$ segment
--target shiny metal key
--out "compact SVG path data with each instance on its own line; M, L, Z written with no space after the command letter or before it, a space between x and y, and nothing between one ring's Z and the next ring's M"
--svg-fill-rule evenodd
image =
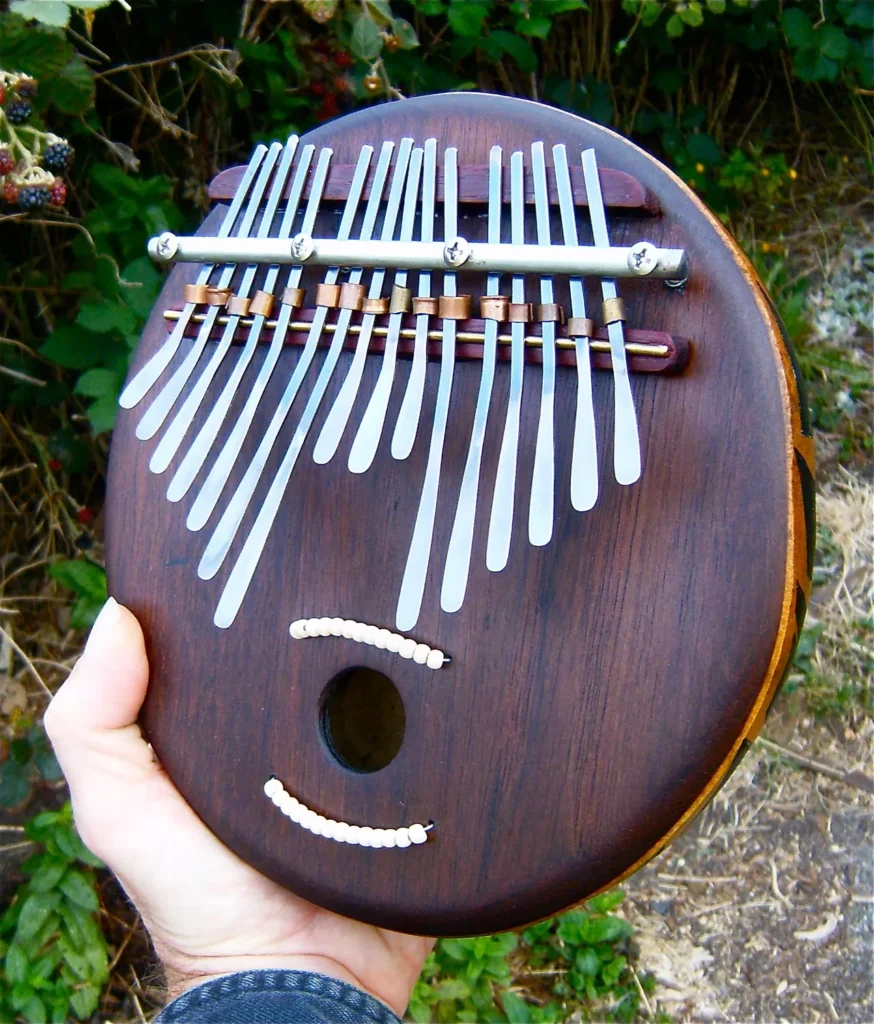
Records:
M248 393L245 404L217 457L190 510L186 522L188 529L198 531L205 525L213 511L232 471L252 424L259 404L282 352L294 307L282 304L269 348L255 380ZM304 348L274 415L277 433L292 404L315 352L327 312L326 307L318 307ZM333 152L327 148L321 150L304 216L302 230L311 231L316 219ZM360 156L338 233L348 235L353 221L372 150ZM298 288L303 268L296 265L289 274L287 287ZM334 267L326 274L325 283L333 284L339 273Z
M556 326L554 321L543 321L541 325L542 347L541 398L529 508L529 541L536 546L545 546L552 538L554 519L555 463L554 416L556 361L555 341ZM543 142L535 142L531 148L538 244L550 246L549 201ZM540 282L541 304L554 303L553 278L543 275Z
M363 473L371 466L380 441L393 385L397 358L397 349L404 312L397 312L390 315L382 362L377 380L361 421L348 458L348 469L354 473ZM402 241L411 240L418 206L418 197L424 151L417 147L412 153L408 170L404 209L400 237ZM395 286L406 287L408 275L407 270L398 270L395 275Z
M402 460L408 457L414 444L421 413L426 372L429 319L428 314L420 314L416 318L413 358L403 400L394 429L391 445L391 454L396 459ZM423 191L421 226L421 241L433 242L434 214L436 187L436 139L427 139L424 146ZM431 297L431 271L421 271L418 278L418 297Z
M192 347L185 358L156 397L137 425L135 433L140 440L150 439L160 428L194 371L207 344L213 327L218 317L221 307L210 305ZM274 143L269 149L254 186L251 199L237 234L244 237L249 235L274 166L282 149L280 143ZM223 289L229 288L237 268L235 264L224 267L218 282L218 288Z
M577 395L571 469L571 505L577 511L587 511L596 504L598 493L598 465L589 338L577 335L574 339L577 370ZM555 145L553 149L553 160L565 245L578 245L578 237L571 179L565 145ZM586 310L583 283L579 276L570 276L569 283L572 318L586 318Z
M334 456L345 429L360 386L376 316L364 313L353 357L343 384L326 418L314 448L313 457L316 463L325 464ZM413 145L413 138L403 138L399 144L392 181L381 232L381 239L390 241L393 237ZM382 268L373 271L367 297L373 299L381 297L386 270Z
M287 449L241 552L231 572L216 609L214 621L221 629L231 625L243 600L262 553L295 465L338 360L353 311L349 309L341 309L334 334L320 371ZM198 568L200 578L211 578L223 561L238 529L272 446L272 439L265 437L252 464L258 468L250 479L244 478L215 530ZM372 238L395 143L386 140L382 146L360 234L361 239ZM356 268L349 275L349 284L358 284L363 272Z
M229 378L212 408L206 421L189 448L168 487L167 496L170 501L178 501L186 494L205 461L216 439L247 369L257 349L266 319L263 314L255 314L247 339ZM277 237L289 239L316 146L308 145L303 148L295 172L288 201ZM278 264L268 267L262 290L273 295L280 270ZM299 279L302 267L295 267L288 276L289 284ZM327 149L324 164L324 175L332 152ZM317 191L318 171L311 191ZM321 187L318 187L317 197L321 195ZM318 197L313 207L318 208Z
M461 609L469 575L482 455L495 372L498 328L498 320L488 318L485 322L481 377L469 447L448 548L441 591L441 608L448 613ZM493 146L490 152L489 172L488 241L493 244L501 243L502 187L502 151L500 146ZM485 291L487 295L499 295L500 274L489 274Z
M134 407L148 392L169 364L179 347L189 322L196 309L197 303L187 302L171 334L162 346L137 373L125 387L119 399L120 407L127 409ZM259 145L255 149L243 177L218 231L217 238L227 238L239 220L245 204L250 198L250 190L267 150L267 146ZM205 285L216 268L215 264L207 264L200 271L196 279L196 285Z
M607 325L614 382L614 471L616 479L620 484L628 485L637 481L641 474L641 454L637 420L629 377L622 321L616 321ZM605 208L599 180L595 150L589 149L582 152L582 164L595 245L609 246ZM610 279L601 279L602 296L605 300L618 298L616 282Z
M230 313L220 339L214 348L207 364L164 433L151 458L149 467L152 472L162 473L170 464L205 398L216 373L229 351L241 319L241 315ZM285 190L298 142L298 136L290 136L282 153L282 158L274 176L267 203L264 210L256 237L261 238L272 237L273 223ZM249 297L259 270L258 264L246 267L243 277L236 290L236 296L245 299Z
M493 495L486 555L486 564L490 571L502 571L508 562L513 520L517 468L519 433L524 366L524 341L526 324L515 322L511 324L511 358L510 387L506 417ZM511 241L516 244L524 243L524 195L523 154L517 151L512 154L510 163L511 179ZM511 295L512 303L523 303L525 299L524 276L516 275L512 278Z
M413 629L419 617L430 557L444 445L455 362L456 320L443 318L440 372L430 446L420 501L397 606L396 617L397 629L404 632ZM444 239L451 240L457 236L458 183L457 178L457 150L449 147L444 154ZM448 271L444 276L444 295L450 297L457 296L456 274Z

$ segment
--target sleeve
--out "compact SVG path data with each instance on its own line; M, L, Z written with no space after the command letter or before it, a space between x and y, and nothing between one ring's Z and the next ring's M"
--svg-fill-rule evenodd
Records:
M356 987L325 975L293 970L258 970L219 977L190 989L166 1006L153 1024L401 1024L400 1020L386 1005Z

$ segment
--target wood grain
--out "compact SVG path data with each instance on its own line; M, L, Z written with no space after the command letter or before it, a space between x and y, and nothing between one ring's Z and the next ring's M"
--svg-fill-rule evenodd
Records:
M601 494L593 512L576 514L568 500L575 371L560 371L556 399L558 470L555 538L543 549L527 543L526 522L540 389L540 368L526 367L516 515L510 561L503 573L489 574L484 563L487 523L507 395L509 366L499 364L485 447L469 591L460 613L439 611L440 582L480 377L476 361L457 364L429 577L416 637L453 655L451 667L433 673L387 652L341 640L293 641L287 627L297 617L340 615L391 627L425 467L439 365L429 364L423 423L410 459L398 463L388 455L388 429L371 471L355 477L344 466L355 429L378 373L381 357L370 355L349 429L334 460L325 467L311 462L312 445L352 357L345 352L298 465L237 623L223 632L210 623L228 568L207 584L197 579L196 566L209 533L189 534L184 521L190 498L171 506L163 493L184 449L163 477L147 470L152 443L137 442L133 428L149 402L119 416L112 449L107 506L107 558L111 594L134 610L144 624L153 674L143 724L170 776L208 826L232 849L268 876L320 905L385 927L436 935L495 931L547 916L610 883L659 844L724 769L743 736L786 628L785 583L794 554L790 546L792 448L780 338L749 285L745 260L675 177L619 135L563 112L518 100L455 93L371 108L314 130L304 141L333 146L336 160L351 164L362 144L408 135L458 147L460 165L486 165L491 145L527 148L534 141L596 147L601 165L623 169L654 195L663 213L646 221L647 236L660 245L687 248L693 269L684 295L653 282L622 282L630 323L694 339L695 357L682 377L639 375L632 380L642 437L644 472L639 484L622 488L612 480L612 379L594 374ZM343 768L323 745L318 726L320 695L336 674L358 664L392 678L405 704L406 734L398 756L383 770L362 776ZM305 803L330 817L384 828L433 819L429 843L410 850L365 850L314 837L283 818L260 793L271 772ZM166 337L162 310L177 301L191 267L171 273L133 361L136 371ZM300 353L287 346L262 403L262 429ZM641 216L613 211L608 221L614 245L637 240ZM284 451L302 405L299 401L268 466L268 478ZM394 423L407 373L404 363L397 374L387 425ZM231 371L230 355L209 392L214 396ZM218 208L201 229L214 234L223 212ZM249 459L261 435L249 437L244 454Z

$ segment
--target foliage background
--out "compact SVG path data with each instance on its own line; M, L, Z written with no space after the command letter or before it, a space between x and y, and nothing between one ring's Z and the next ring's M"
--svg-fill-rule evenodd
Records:
M100 543L105 459L118 390L162 278L144 255L148 236L196 224L207 208L205 185L220 168L246 160L254 142L282 137L366 104L434 91L478 89L537 98L618 128L664 158L724 218L753 258L779 306L809 385L823 481L841 473L870 474L870 300L861 281L874 270L874 249L868 234L874 81L874 4L866 0L321 0L6 0L0 3L0 70L27 72L39 81L30 126L68 138L75 149L66 208L22 212L8 204L0 209L0 495L4 518L0 586L0 673L4 739L0 754L0 801L12 830L41 807L57 808L64 791L38 722L46 697L61 682L106 594ZM5 893L9 909L0 922L0 1014L5 1019L87 1019L95 1010L132 1012L139 988L111 973L124 953L146 963L142 938L111 884L92 874L87 855L58 839L70 822L40 815L17 840L32 857ZM427 966L410 1010L416 1020L557 1020L576 1008L601 1019L646 1016L649 978L634 967L634 943L611 898L516 936L443 944ZM815 621L806 633L790 685L814 714L866 715L870 707L871 617L863 612L838 629ZM810 300L846 236L859 237L840 315L859 328L848 343L834 343L813 325ZM819 539L826 558L839 556L828 530ZM24 907L45 909L37 928L27 923ZM0 144L9 124L0 115Z

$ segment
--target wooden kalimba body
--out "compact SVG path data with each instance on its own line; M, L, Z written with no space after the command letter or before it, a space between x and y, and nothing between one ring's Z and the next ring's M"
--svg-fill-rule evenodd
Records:
M143 621L153 673L143 724L169 775L209 827L232 849L270 877L320 905L382 926L429 934L491 932L546 916L616 882L662 847L707 801L756 732L786 668L804 615L812 540L812 448L787 345L766 293L737 246L683 183L644 152L606 129L537 103L456 93L372 108L255 153L248 167L226 170L210 186L215 207L195 237L160 236L149 247L156 260L177 260L137 349L113 442L107 509L109 591Z

